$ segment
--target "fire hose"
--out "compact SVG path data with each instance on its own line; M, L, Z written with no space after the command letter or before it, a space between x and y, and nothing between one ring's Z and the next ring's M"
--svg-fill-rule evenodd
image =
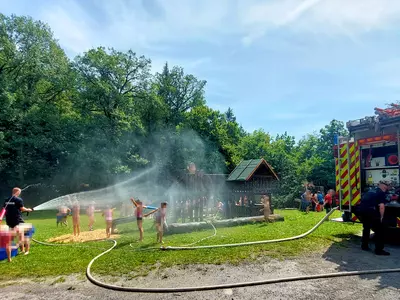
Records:
M86 270L86 276L90 282L96 285L107 289L126 292L149 293L167 293L188 292L236 288L261 285L265 285L289 282L330 278L343 277L372 274L395 273L400 273L400 268L367 270L359 271L354 271L331 273L287 277L245 282L201 286L161 288L146 288L119 286L103 282L94 277L91 272L91 268L95 261L104 255L112 251L117 245L117 241L108 239L114 244L109 248L92 259L89 263ZM319 222L307 232L297 236L287 238L252 242L241 243L220 245L216 245L189 247L161 247L162 250L179 250L200 249L211 248L230 247L272 243L290 241L303 238L316 230L337 208L335 208L329 213ZM55 245L41 242L38 242L42 244Z

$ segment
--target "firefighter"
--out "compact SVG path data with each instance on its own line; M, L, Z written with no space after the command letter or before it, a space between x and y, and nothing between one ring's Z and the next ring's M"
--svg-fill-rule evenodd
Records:
M5 210L6 224L12 229L21 223L25 223L22 217L22 212L32 212L32 209L24 207L24 205L23 200L19 197L22 191L20 188L16 187L12 189L12 196L5 202L3 207Z
M386 196L387 192L391 186L391 181L379 181L378 187L369 191L363 195L360 205L360 218L363 225L362 243L361 247L365 252L370 250L369 246L370 230L372 229L375 233L375 255L390 255L389 252L384 251L384 222L383 224L385 210Z

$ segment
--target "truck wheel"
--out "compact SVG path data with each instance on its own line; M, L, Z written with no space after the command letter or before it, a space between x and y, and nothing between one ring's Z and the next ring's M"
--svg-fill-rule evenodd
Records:
M349 212L344 212L342 215L343 222L350 222L352 221L351 217L351 213Z

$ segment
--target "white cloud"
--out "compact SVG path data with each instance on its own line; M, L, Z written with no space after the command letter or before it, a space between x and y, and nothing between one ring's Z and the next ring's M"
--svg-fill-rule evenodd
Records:
M160 71L167 60L170 65L180 65L188 72L192 72L206 65L210 66L211 58L193 55L189 52L183 56L175 53L178 43L193 41L197 43L204 42L220 44L219 35L230 30L228 26L226 30L223 23L229 15L231 6L229 0L221 0L217 1L207 0L198 1L194 0L173 0L165 1L155 0L151 2L156 6L156 14L152 15L149 11L149 6L144 7L140 1L131 1L117 0L113 1L99 0L92 5L97 6L91 11L84 8L78 0L62 0L39 8L39 18L49 24L61 45L71 57L98 46L112 47L123 51L131 48L140 55L144 54L152 59L152 68L154 72ZM99 17L99 11L104 15Z
M168 62L169 67L178 66L179 66L183 67L186 73L194 72L197 68L202 67L211 63L211 58L209 57L196 58L191 60L189 59L178 59L171 57L167 58L169 57L164 56L163 58L157 57L151 59L152 61L152 71L153 73L157 72L161 72L166 62Z
M70 2L69 5L70 10L66 10L60 6L55 6L48 10L44 10L41 14L40 19L49 24L55 36L66 51L75 54L90 49L92 45L90 35L91 34L89 25L85 19L85 14L74 2ZM71 11L75 12L73 16L69 13Z
M387 28L400 21L400 1L394 0L239 0L235 2L228 0L154 0L147 2L154 6L156 14L152 14L150 4L143 6L141 1L117 0L113 1L101 0L94 2L98 11L103 11L104 20L96 20L96 15L88 9L84 10L77 0L63 0L42 7L43 20L49 23L65 47L76 53L86 50L89 46L102 44L122 49L132 48L152 50L178 42L204 42L223 45L225 36L235 38L242 36L243 45L250 45L256 40L262 38L271 30L285 28L298 33L322 33L326 35L336 35L345 36L355 42L358 34L369 30Z
M158 14L154 16L144 7L140 1L130 1L118 0L112 1L100 0L92 5L97 5L97 9L104 13L105 19L101 27L96 26L96 22L92 22L96 16L89 11L83 10L78 1L64 1L55 2L42 8L42 19L50 24L56 34L65 45L70 44L71 50L78 52L86 50L87 41L94 43L110 45L120 48L140 47L145 48L155 48L162 42L172 43L176 41L211 41L216 43L220 42L216 36L221 33L230 31L229 26L225 28L224 23L229 16L231 6L229 0L204 0L200 1L192 0L184 0L152 1L157 7ZM90 20L87 24L84 20Z
M247 33L242 41L245 45L249 45L255 40L262 37L270 30L276 29L284 26L292 31L296 32L319 33L333 35L337 34L346 36L352 38L357 34L374 30L385 29L390 28L395 25L400 21L400 1L396 0L278 0L276 1L268 1L258 2L243 8L240 18L241 25L247 28Z
M157 49L160 45L191 41L223 44L226 36L236 38L242 36L242 44L249 45L255 40L262 38L268 31L284 27L296 32L321 33L328 35L343 35L355 40L358 33L376 29L388 28L400 21L400 0L238 0L234 1L228 0L148 0L138 1L116 0L99 0L91 2L96 9L91 10L84 8L81 0L59 0L34 8L42 11L40 17L51 25L56 35L65 47L76 53L84 51L90 46L99 44L121 48L144 48ZM102 19L95 15L100 11L104 14ZM152 5L155 13L150 13Z

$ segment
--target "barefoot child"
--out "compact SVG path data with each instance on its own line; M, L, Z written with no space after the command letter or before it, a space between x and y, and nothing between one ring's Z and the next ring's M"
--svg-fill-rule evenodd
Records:
M111 208L111 206L109 205L107 205L105 210L104 211L102 215L103 216L105 217L106 225L106 235L108 239L111 235L112 228L113 214L113 210L114 212L115 208Z
M14 238L16 235L15 231L7 226L8 225L0 225L0 248L5 248L8 260L8 262L11 262L12 261L11 257L12 247L12 242Z
M155 219L155 223L157 231L157 243L163 243L162 239L163 237L163 231L165 226L166 228L166 212L167 204L166 202L162 202L159 209L154 210L154 211L151 213L156 212Z
M269 196L265 195L263 195L261 199L261 201L264 207L260 210L264 212L264 219L267 223L269 221L269 217L271 213L270 205L270 201Z
M142 242L143 240L143 231L144 233L143 226L143 217L146 217L155 212L157 211L155 210L149 213L143 215L143 209L148 207L143 205L142 201L139 200L135 201L132 197L131 200L132 202L136 208L135 213L137 220L138 229L140 234L139 242Z
M71 211L68 207L64 206L60 206L59 209L59 210L56 216L57 224L57 228L60 223L62 227L63 223L66 227L68 225L67 220L68 214L72 212Z
M33 236L34 230L32 224L28 223L21 223L16 227L16 231L19 235L20 239L19 242L21 250L21 252L25 254L23 255L28 255L30 250L30 241L32 234Z
M93 225L95 220L94 219L94 211L95 213L94 201L92 201L88 207L86 211L89 219L89 225L88 223L89 231L93 231Z
M74 236L79 236L80 232L80 206L78 200L77 201L76 197L72 207L72 211L73 225Z
M137 224L140 236L139 241L140 242L144 241L143 240L143 207L144 209L143 204L140 200L135 201L132 197L131 199L132 203L136 206L135 215L137 220Z

